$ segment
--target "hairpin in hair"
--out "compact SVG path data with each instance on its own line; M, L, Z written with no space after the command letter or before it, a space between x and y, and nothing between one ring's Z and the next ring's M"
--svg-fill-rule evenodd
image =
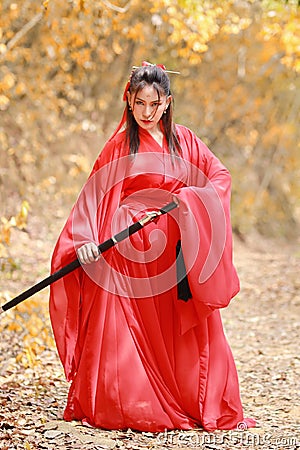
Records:
M165 66L161 64L153 64L149 62L145 61L142 62L142 67L151 66L156 66L160 68L166 72L167 73L176 74L180 74L180 72L176 71L167 70ZM134 70L139 68L139 66L133 66L132 69Z

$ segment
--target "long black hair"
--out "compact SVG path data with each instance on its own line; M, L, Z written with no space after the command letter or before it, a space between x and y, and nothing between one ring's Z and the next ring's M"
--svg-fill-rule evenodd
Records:
M137 67L131 74L129 90L130 94L136 97L137 93L147 85L153 86L158 95L158 100L163 95L168 97L171 93L170 86L170 81L166 72L161 68L155 65ZM171 154L181 154L181 147L176 132L175 126L173 122L173 112L172 101L161 118L162 122L163 131L167 141L169 150ZM126 133L131 155L137 153L140 144L138 126L128 102L127 100L127 116Z

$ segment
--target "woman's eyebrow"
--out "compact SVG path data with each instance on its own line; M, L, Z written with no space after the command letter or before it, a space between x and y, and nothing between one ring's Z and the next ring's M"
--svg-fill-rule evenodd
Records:
M143 102L147 101L141 98L137 97L136 98L135 100L138 100ZM158 99L151 101L151 103L159 102L160 100L161 99Z

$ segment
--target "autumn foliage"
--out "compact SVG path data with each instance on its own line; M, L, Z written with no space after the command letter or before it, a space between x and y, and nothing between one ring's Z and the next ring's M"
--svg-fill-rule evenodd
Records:
M299 207L300 181L299 147L300 69L300 22L298 1L241 1L158 0L72 0L63 2L59 0L35 0L13 1L3 0L0 5L0 149L1 153L0 196L1 207L0 250L3 259L9 242L9 228L16 225L20 208L35 216L43 214L46 225L55 223L56 219L65 217L103 143L119 119L122 108L122 91L132 67L145 59L152 62L163 63L170 69L179 70L181 74L172 76L177 121L191 127L228 166L233 176L232 218L235 230L244 237L252 228L269 235L294 236L300 219Z

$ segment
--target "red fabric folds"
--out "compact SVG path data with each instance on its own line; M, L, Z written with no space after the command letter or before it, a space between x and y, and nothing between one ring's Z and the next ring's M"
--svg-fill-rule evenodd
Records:
M226 306L239 289L238 277L232 262L232 241L229 210L230 204L230 175L223 165L191 131L184 127L176 126L183 152L180 157L170 156L165 141L162 148L147 131L140 130L140 148L137 155L129 157L124 132L114 135L103 149L75 205L55 247L52 260L52 271L57 270L75 258L77 247L92 240L98 244L145 215L147 211L159 208L170 201L174 193L180 200L179 208L149 225L105 253L97 263L82 267L52 285L50 291L50 314L58 351L67 377L71 385L64 417L68 420L78 419L97 427L112 429L128 428L154 432L169 429L190 429L200 425L209 431L217 429L233 429L244 420L249 427L256 423L251 419L244 419L235 364L224 334L219 309ZM187 303L177 299L176 244L180 238L192 297Z

